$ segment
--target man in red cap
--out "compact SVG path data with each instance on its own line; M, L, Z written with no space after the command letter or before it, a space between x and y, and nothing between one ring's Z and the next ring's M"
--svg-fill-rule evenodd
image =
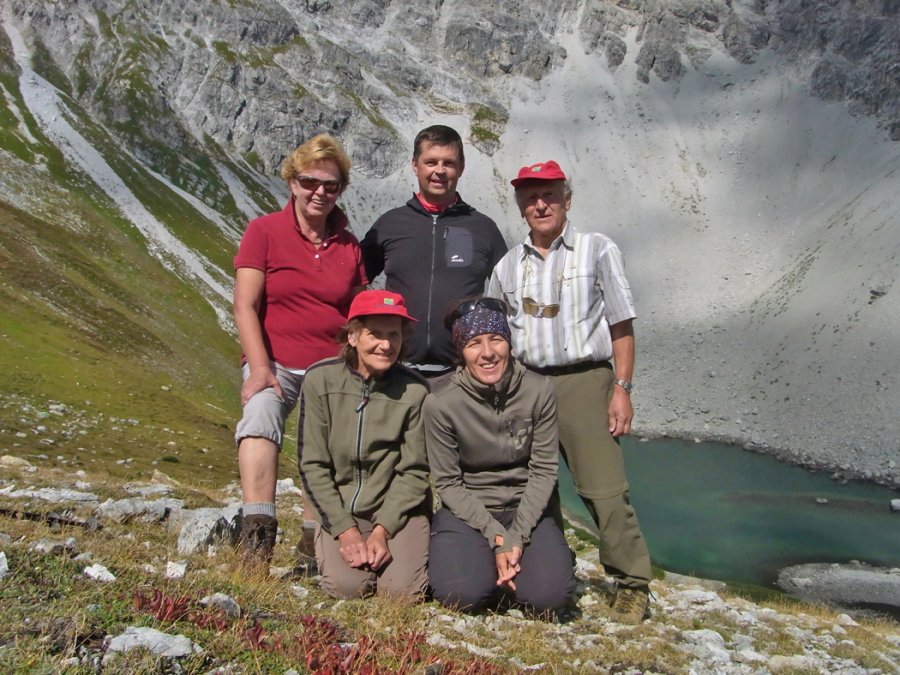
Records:
M617 438L630 432L633 411L630 399L635 348L632 324L635 313L619 247L603 234L580 232L567 219L572 193L567 178L557 162L553 160L522 167L512 182L518 207L530 230L522 245L512 248L494 269L487 294L505 300L509 307L512 342L517 357L529 368L550 377L557 394L560 448L572 474L578 494L587 507L600 532L600 561L617 582L617 590L612 614L623 623L640 623L649 613L650 556L629 498L622 453Z

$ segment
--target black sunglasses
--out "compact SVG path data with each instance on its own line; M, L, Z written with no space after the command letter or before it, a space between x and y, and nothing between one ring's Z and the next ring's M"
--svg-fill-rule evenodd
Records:
M487 297L481 297L463 302L453 309L444 319L444 325L448 330L452 330L453 322L480 307L486 309L503 312L505 316L507 313L507 305L503 300Z
M336 180L321 180L314 177L302 175L297 175L294 178L302 188L311 192L316 192L322 185L326 194L335 194L341 189L341 182Z

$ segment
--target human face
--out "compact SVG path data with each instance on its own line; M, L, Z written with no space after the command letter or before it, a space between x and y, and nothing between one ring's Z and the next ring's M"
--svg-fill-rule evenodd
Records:
M521 214L526 221L531 231L532 242L536 247L547 248L562 233L571 203L571 196L566 194L565 181L561 180L546 181L534 180L524 184L515 193Z
M417 178L420 192L426 201L437 206L447 206L455 200L458 181L463 172L463 168L457 147L453 145L440 145L430 142L423 142L419 156L412 161L413 171Z
M473 378L484 384L491 385L500 381L508 367L510 356L510 345L504 337L495 333L484 333L469 340L463 347L463 358L466 369Z
M402 318L398 316L386 315L374 315L361 318L362 327L349 334L348 341L356 350L358 357L357 371L366 379L370 377L380 377L397 361L402 344Z
M330 194L327 190L327 185L336 183L340 186L341 176L337 164L331 160L322 160L311 164L300 171L297 176L291 178L289 182L291 191L295 198L295 204L297 215L307 223L315 223L323 221L331 212L341 191L340 187L335 191ZM303 187L298 179L301 175L304 178L315 179L321 183L312 189Z

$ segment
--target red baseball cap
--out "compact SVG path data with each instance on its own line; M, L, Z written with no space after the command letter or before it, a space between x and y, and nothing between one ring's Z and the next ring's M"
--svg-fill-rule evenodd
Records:
M510 182L515 188L528 180L566 180L566 176L557 162L550 160L549 161L537 163L520 168L517 177Z
M418 321L408 314L405 301L402 295L384 290L365 290L356 295L351 303L348 320L363 316L380 315L394 315L414 322Z

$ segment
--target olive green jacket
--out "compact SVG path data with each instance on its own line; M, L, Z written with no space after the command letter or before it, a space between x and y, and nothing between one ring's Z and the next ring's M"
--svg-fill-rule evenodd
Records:
M519 362L511 361L503 379L495 385L485 385L471 377L463 366L452 374L432 381L432 392L425 401L424 410L428 456L433 483L443 505L459 518L482 533L496 550L503 551L526 544L556 489L558 466L558 443L556 398L552 384L542 376L526 370ZM492 516L491 511L516 511L514 522L508 531ZM500 549L495 546L495 535L503 535L504 543Z
M335 358L318 362L307 370L301 390L301 403L304 407L303 444L298 449L300 471L304 489L325 530L334 537L355 526L356 516L380 525L392 536L406 524L410 511L421 505L428 491L428 471L421 408L429 386L422 377L402 365L394 365L383 377L365 379L342 360Z

